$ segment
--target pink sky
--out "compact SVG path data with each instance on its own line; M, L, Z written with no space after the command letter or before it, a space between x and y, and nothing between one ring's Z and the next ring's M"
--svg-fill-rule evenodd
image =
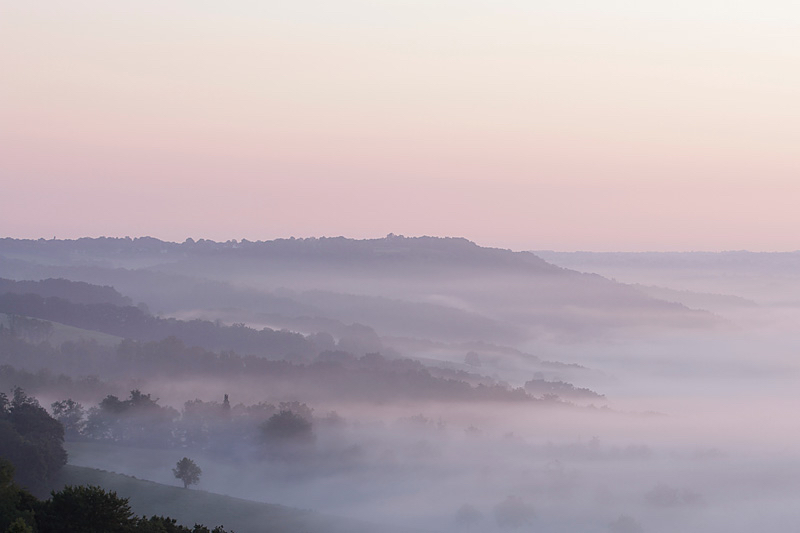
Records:
M800 9L792 2L606 2L439 1L235 2L233 6L204 2L5 2L0 9L0 235L13 237L152 236L173 240L205 237L219 240L334 235L377 237L390 233L464 236L483 244L517 249L598 250L792 250L800 248L795 233L800 224Z

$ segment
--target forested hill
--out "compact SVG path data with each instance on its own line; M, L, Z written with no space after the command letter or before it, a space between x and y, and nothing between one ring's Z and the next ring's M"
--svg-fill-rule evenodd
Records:
M183 321L171 318L167 319L152 316L134 306L119 306L108 303L92 304L82 304L55 297L45 298L36 294L22 294L6 293L0 295L0 312L58 322L67 325L140 341L155 341L170 337L174 337L192 346L198 346L211 350L232 350L247 354L252 354L280 359L289 356L303 358L315 355L320 351L313 343L302 335L285 331L277 331L267 328L257 330L240 325L228 326L205 320Z
M218 242L203 240L173 243L151 238L85 238L74 240L30 240L0 239L0 268L9 279L32 279L54 277L111 285L136 302L143 302L161 314L222 318L231 310L237 321L270 325L285 318L307 317L370 325L380 336L408 337L450 342L479 341L513 345L541 336L575 339L621 327L708 327L719 323L716 317L651 297L634 287L592 274L585 274L553 265L531 253L484 247L462 238L406 237L391 235L380 239L355 240L342 237Z
M335 264L373 266L409 266L413 264L434 266L485 267L499 267L533 271L539 273L554 273L569 272L544 261L532 253L482 247L464 238L416 237L396 236L391 234L384 238L359 240L342 237L297 239L293 238L264 241L233 240L225 242L188 239L182 243L162 241L151 237L132 238L82 238L75 240L28 240L5 238L0 240L0 255L10 259L35 260L46 258L53 264L74 265L127 266L137 268L147 264L161 264L203 258L255 259L262 262Z
M33 293L43 297L56 297L80 304L110 304L118 306L132 306L132 300L128 297L124 296L111 286L99 286L84 282L79 282L62 279L47 279L40 281L31 281L27 280L17 281L0 278L0 294L10 293L19 294Z

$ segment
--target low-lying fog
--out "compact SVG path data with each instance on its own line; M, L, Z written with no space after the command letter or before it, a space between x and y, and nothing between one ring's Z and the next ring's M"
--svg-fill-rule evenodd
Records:
M483 294L480 287L459 279L426 298L397 303L401 290L363 297L295 292L273 293L303 312L327 310L331 315L295 317L258 315L264 303L256 295L250 309L242 301L216 316L224 321L282 326L308 335L331 327L326 343L341 350L348 331L368 332L351 344L348 372L362 376L353 395L339 372L321 373L333 359L323 361L309 378L265 381L259 372L187 376L166 373L124 379L110 372L109 385L122 398L136 388L172 408L180 443L162 447L143 440L123 445L101 432L102 438L76 438L68 443L70 462L176 485L170 469L181 456L189 456L204 470L198 489L424 531L498 531L650 533L740 533L795 531L800 520L800 309L775 295L800 293L800 281L791 276L773 277L763 299L755 289L757 274L708 267L695 275L685 264L680 276L665 269L614 268L605 262L603 274L618 281L642 284L642 292L689 307L702 301L711 304L704 311L653 301L652 306L637 292L591 277L568 276L560 281L566 287L576 278L596 292L589 296L578 290L563 301L555 289L548 296L564 319L543 325L525 322L547 314L547 298L534 313L517 312L536 293L534 285L518 294L507 284L502 297ZM372 374L368 353L377 346L391 361L405 357L443 368L435 383L449 392L427 400L432 377L415 366L396 374ZM312 424L289 444L270 440L268 424L283 402L301 402L290 407ZM534 378L547 383L568 382L588 394L567 400L518 398L513 391ZM454 396L451 382L466 371L504 387L495 398ZM191 305L175 306L172 317L213 319L215 310L192 293ZM461 339L465 330L504 339L506 347ZM143 285L156 292L159 273L146 272ZM453 326L448 335L422 337L439 324ZM404 379L411 380L405 395L382 395L383 389L400 390ZM633 327L624 327L637 312L650 313ZM413 316L393 330L386 328L404 314ZM230 398L230 414L222 416L224 395ZM307 354L292 362L321 363ZM351 325L357 318L375 329ZM42 404L61 399L43 394ZM220 298L231 295L219 284Z
M338 424L315 423L315 442L300 456L254 460L249 452L232 447L229 455L201 452L192 455L205 471L199 488L236 496L432 531L488 531L509 530L555 532L713 532L792 531L800 516L800 434L798 384L797 337L784 327L793 314L792 310L752 311L754 328L737 316L735 326L721 330L657 333L568 344L534 342L522 348L545 359L574 362L592 369L579 384L606 394L608 409L494 402L361 404L330 401L312 405L318 418L334 410L345 420ZM72 462L126 473L172 484L170 469L180 451L133 452L77 442L70 449ZM271 391L216 380L177 383L157 380L146 383L147 390L178 409L187 399L219 400L226 391L234 402L280 401ZM500 376L516 387L531 375L518 367ZM778 320L769 325L759 320L762 311Z

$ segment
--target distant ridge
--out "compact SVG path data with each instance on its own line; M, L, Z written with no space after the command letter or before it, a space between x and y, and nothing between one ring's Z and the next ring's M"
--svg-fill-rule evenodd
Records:
M25 260L38 256L45 256L63 265L114 263L122 259L135 257L158 259L163 262L179 261L194 257L218 257L222 255L239 258L254 258L283 261L318 259L344 263L375 262L382 263L397 262L406 263L422 259L435 263L461 262L462 266L490 264L534 268L540 272L561 272L566 270L551 264L530 252L516 252L506 249L482 247L463 237L407 237L390 234L383 238L362 240L342 237L285 238L265 241L231 240L224 242L202 239L188 239L182 243L164 241L151 237L127 238L81 238L73 240L29 240L6 238L0 239L0 254L8 258Z
M712 315L652 297L634 287L600 276L557 266L530 252L484 247L461 237L407 237L390 234L383 238L358 240L343 237L293 238L264 241L232 240L224 242L188 239L181 244L152 238L84 238L73 240L32 240L0 239L0 266L6 278L27 279L58 277L110 285L156 312L182 316L207 316L224 308L244 322L273 315L271 321L288 323L280 317L322 319L370 325L379 335L429 339L450 342L479 341L512 345L530 338L547 337L569 340L594 336L611 328L638 327L712 327L720 321Z

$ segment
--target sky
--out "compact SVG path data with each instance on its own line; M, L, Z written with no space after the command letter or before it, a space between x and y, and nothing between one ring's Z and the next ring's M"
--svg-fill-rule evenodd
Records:
M464 236L483 245L516 249L591 250L799 250L795 229L800 225L800 4L765 0L588 1L452 0L135 1L0 2L0 237L152 236L180 242L188 237L218 240L321 236L380 237L386 234Z

